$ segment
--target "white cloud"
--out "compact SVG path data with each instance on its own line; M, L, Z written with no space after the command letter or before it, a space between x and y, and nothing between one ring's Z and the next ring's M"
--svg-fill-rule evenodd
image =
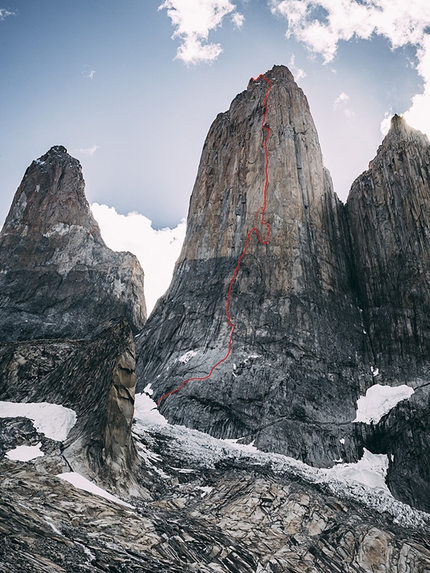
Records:
M348 118L350 118L354 117L355 113L347 106L347 104L350 98L349 97L346 93L343 92L335 99L333 107L335 111L337 110L342 111L343 115Z
M13 12L2 8L0 8L0 21L6 20L5 19L6 17L11 16L15 16L17 12Z
M411 126L421 130L430 137L430 37L428 34L424 39L422 46L418 52L419 63L417 67L418 72L424 80L424 90L422 94L415 95L412 99L412 107L402 115Z
M306 73L303 69L296 66L295 60L295 56L293 53L292 55L289 62L289 67L294 77L296 82L305 77L306 77Z
M91 157L93 156L96 151L101 147L97 145L93 145L92 147L88 148L82 148L74 150L74 153L79 153L87 155Z
M221 26L224 18L230 14L235 25L240 29L245 18L236 11L236 6L229 0L164 0L158 9L166 9L175 31L172 38L180 38L182 43L177 52L176 58L181 60L188 64L207 63L214 61L222 51L220 44L207 43L209 32Z
M245 19L245 17L241 14L237 12L234 12L231 19L237 28L240 29L242 26Z
M349 40L355 36L362 39L369 39L374 32L389 39L393 48L404 46L409 43L415 45L420 45L424 37L427 28L430 24L430 3L426 0L411 0L407 2L401 0L269 0L272 13L284 16L288 21L288 35L292 34L312 51L322 54L326 62L332 61L340 40Z
M321 54L325 63L332 61L340 41L347 41L353 38L370 39L372 35L376 34L388 39L393 49L409 45L416 46L418 62L417 70L424 81L424 93L415 95L412 101L412 106L404 115L407 121L417 128L430 134L430 41L429 37L430 21L430 2L425 0L355 0L268 0L272 13L286 18L288 22L287 36L293 35L313 53Z
M384 113L384 118L381 122L380 127L381 134L384 136L387 134L390 128L391 123L391 119L393 115L392 109L389 110Z
M344 104L349 100L349 96L346 93L342 92L334 102L334 109L337 109Z
M186 225L184 220L172 229L168 228L157 230L152 227L152 222L145 216L135 212L124 215L118 214L114 208L95 203L91 205L94 216L99 224L103 238L110 248L117 251L129 251L137 256L145 273L145 295L148 313L151 311L157 300L167 289L171 281L174 265L179 255L185 235Z
M82 72L84 77L92 80L93 79L96 72L93 70L87 65L84 66L84 71Z

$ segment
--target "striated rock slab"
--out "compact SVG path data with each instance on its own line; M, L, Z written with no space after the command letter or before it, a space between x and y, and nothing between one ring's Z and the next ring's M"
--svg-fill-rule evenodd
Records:
M50 338L79 338L90 337L123 317L128 320L134 332L140 330L146 319L146 309L143 290L144 275L136 257L129 253L116 253L107 248L101 237L99 228L92 214L84 193L84 182L79 161L71 157L63 146L56 146L30 165L16 194L0 235L0 340L5 341Z
M245 457L241 460L223 454L215 467L174 444L155 428L140 436L148 456L140 475L142 480L151 481L151 471L162 486L152 499L145 502L133 500L134 508L127 508L80 491L53 476L43 474L28 463L26 469L11 462L0 462L0 568L9 573L50 571L113 571L163 573L195 572L208 573L282 573L289 570L298 573L367 573L371 571L397 573L428 573L430 560L428 521L408 508L421 524L401 523L388 512L374 512L350 499L344 499L290 474L276 472L268 465L260 465ZM210 437L201 436L208 453L212 452Z
M355 460L359 457L351 423L355 416L355 405L361 389L371 384L370 366L363 363L361 357L370 350L351 284L351 267L348 232L343 206L334 194L331 179L323 164L318 138L306 99L287 68L277 65L264 76L250 81L247 90L235 97L228 112L217 115L205 142L190 205L185 242L169 289L155 309L137 341L137 386L140 391L150 382L158 399L180 386L188 378L198 378L161 402L160 409L169 420L221 437L253 439L260 449L285 453L319 466L330 466L336 458ZM231 355L206 378L211 369L227 354L230 333L226 313L226 300L231 280L251 228L257 228L262 242L254 231L232 288L229 309L235 327ZM271 230L261 224L265 166L264 139L269 128L267 207L263 215ZM267 96L267 122L262 130L268 81L273 85Z

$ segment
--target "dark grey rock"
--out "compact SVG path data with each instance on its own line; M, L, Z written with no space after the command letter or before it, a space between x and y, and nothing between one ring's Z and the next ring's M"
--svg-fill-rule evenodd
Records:
M131 331L124 320L90 340L60 341L41 340L0 344L0 400L16 402L49 402L73 409L77 415L77 422L61 447L63 457L68 467L119 491L133 491L135 481L132 475L137 462L136 453L131 437L131 427L134 411L135 365L135 346ZM10 440L13 433L9 430L5 435Z

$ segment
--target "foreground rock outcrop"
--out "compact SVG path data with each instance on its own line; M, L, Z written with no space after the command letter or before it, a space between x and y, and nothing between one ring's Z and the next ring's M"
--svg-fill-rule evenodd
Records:
M1 341L53 338L78 338L91 337L122 317L126 318L135 333L142 327L146 319L146 309L143 291L143 271L135 256L129 253L116 253L107 248L102 239L98 225L93 217L84 193L84 182L79 161L70 156L64 147L56 146L30 165L16 193L9 213L0 234L0 303Z
M135 346L131 331L127 323L123 321L90 340L43 340L0 344L0 401L17 403L21 402L58 404L76 412L77 421L64 442L58 446L61 453L58 471L76 471L102 484L108 485L116 491L132 493L134 485L133 470L137 471L135 448L131 438L131 427L134 410L135 362ZM25 439L21 441L19 431L9 450L18 445L29 445Z
M369 493L363 486L355 485L363 494L363 501L333 492L327 484L310 483L291 467L276 468L276 462L263 462L251 454L235 452L231 445L196 432L173 427L145 426L144 431L135 424L135 439L144 461L139 475L150 488L151 496L144 500L134 500L131 508L82 492L54 476L44 474L28 462L25 469L7 461L0 462L0 568L9 573L52 571L64 572L89 571L168 573L198 572L205 573L283 573L289 571L296 573L428 573L430 560L428 516L395 502L397 512L388 507L375 508L380 492Z

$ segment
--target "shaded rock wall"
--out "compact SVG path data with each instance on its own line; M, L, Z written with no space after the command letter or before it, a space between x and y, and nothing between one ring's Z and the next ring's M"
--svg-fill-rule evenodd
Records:
M357 271L357 279L366 327L371 343L375 363L384 377L395 379L409 378L422 374L429 375L430 334L430 144L427 137L408 126L402 118L394 116L390 130L369 167L353 184L346 204L351 235L353 255Z
M374 428L362 428L365 445L374 452L387 453L390 461L387 482L393 494L400 499L426 511L430 511L430 469L429 428L430 335L430 141L423 134L409 127L402 118L394 115L390 128L368 170L354 181L346 206L359 294L366 330L372 350L374 367L378 372L374 382L393 385L406 383L417 390L410 400L399 404Z

